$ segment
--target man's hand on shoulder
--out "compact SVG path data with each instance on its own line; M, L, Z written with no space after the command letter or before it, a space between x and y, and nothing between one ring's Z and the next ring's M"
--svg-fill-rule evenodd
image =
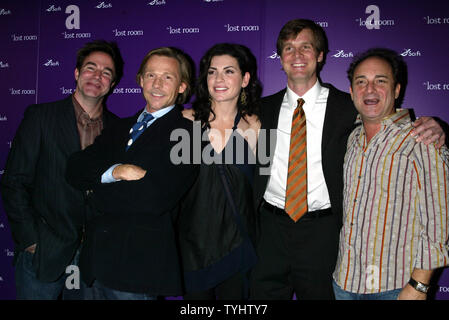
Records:
M436 148L440 148L445 142L446 135L439 123L435 119L431 117L421 117L413 123L414 128L410 136L415 137L417 142L422 142L427 145L434 143Z

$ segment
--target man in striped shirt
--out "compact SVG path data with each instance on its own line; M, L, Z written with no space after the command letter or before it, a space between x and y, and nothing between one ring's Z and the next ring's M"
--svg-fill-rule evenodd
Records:
M399 79L402 61L396 53L387 49L371 49L355 58L348 71L348 77L351 83L350 91L353 102L359 113L356 122L357 126L349 137L344 164L344 223L340 233L340 244L337 264L334 273L334 292L337 299L425 299L432 273L434 269L448 265L448 232L449 152L446 146L437 149L432 145L419 144L409 135L413 128L408 109L395 110L395 101L399 96L401 88Z

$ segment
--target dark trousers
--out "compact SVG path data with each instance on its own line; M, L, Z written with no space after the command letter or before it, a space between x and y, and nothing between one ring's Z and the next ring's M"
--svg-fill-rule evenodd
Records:
M265 203L259 208L260 220L260 236L256 248L259 259L250 276L250 299L275 300L291 300L294 292L298 300L335 300L332 285L332 276L335 266L338 252L339 226L335 215L328 210L325 215L314 217L308 213L296 223L282 210L269 208Z
M105 286L99 281L95 280L92 286L93 294L93 299L96 300L157 300L157 296L154 296L143 293L137 293L121 291L110 288Z
M87 287L78 277L76 282L80 285L79 288L68 287L66 281L72 282L68 278L71 273L66 273L60 276L56 281L50 282L45 282L38 279L36 275L36 271L32 264L34 254L26 251L17 252L18 255L15 267L16 293L17 300L56 300L60 298L64 300L88 300L92 299L92 289ZM78 250L71 264L74 267L78 266L79 252Z
M230 278L224 281L215 287L204 291L187 293L183 296L184 300L246 300L248 297L248 281L247 276L241 273L238 273Z

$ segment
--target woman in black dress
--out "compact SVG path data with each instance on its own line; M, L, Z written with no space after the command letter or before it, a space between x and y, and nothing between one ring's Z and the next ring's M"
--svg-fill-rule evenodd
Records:
M257 261L253 244L256 232L255 211L253 207L252 184L254 174L257 137L260 125L257 115L257 106L262 90L257 74L257 65L255 57L247 47L235 44L224 43L216 45L209 49L201 60L199 77L192 109L184 109L184 116L200 123L204 131L201 170L196 182L182 202L178 223L179 239L186 293L184 299L212 300L217 299L246 299L248 295L248 273Z

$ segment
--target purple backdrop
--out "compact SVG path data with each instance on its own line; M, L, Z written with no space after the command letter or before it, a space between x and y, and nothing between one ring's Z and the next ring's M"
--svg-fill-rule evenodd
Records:
M352 56L372 46L390 47L403 55L408 64L409 80L403 107L415 109L416 115L435 115L449 123L448 103L449 99L449 55L449 0L436 1L378 0L374 6L371 1L323 0L310 4L293 0L136 0L120 1L56 0L50 1L2 0L0 4L0 105L0 176L2 175L10 145L25 108L30 104L62 99L74 89L75 52L83 43L99 38L118 42L126 63L124 77L108 100L109 109L120 116L128 116L144 106L141 91L135 81L135 75L143 57L150 49L164 45L176 46L188 52L197 64L205 51L216 42L236 42L249 46L258 60L260 77L264 85L264 96L284 88L286 81L275 50L276 37L282 25L292 18L309 18L322 25L328 34L330 50L321 78L342 90L349 91L345 73ZM13 245L6 215L0 202L0 299L14 299ZM443 270L436 299L449 300L449 270Z

